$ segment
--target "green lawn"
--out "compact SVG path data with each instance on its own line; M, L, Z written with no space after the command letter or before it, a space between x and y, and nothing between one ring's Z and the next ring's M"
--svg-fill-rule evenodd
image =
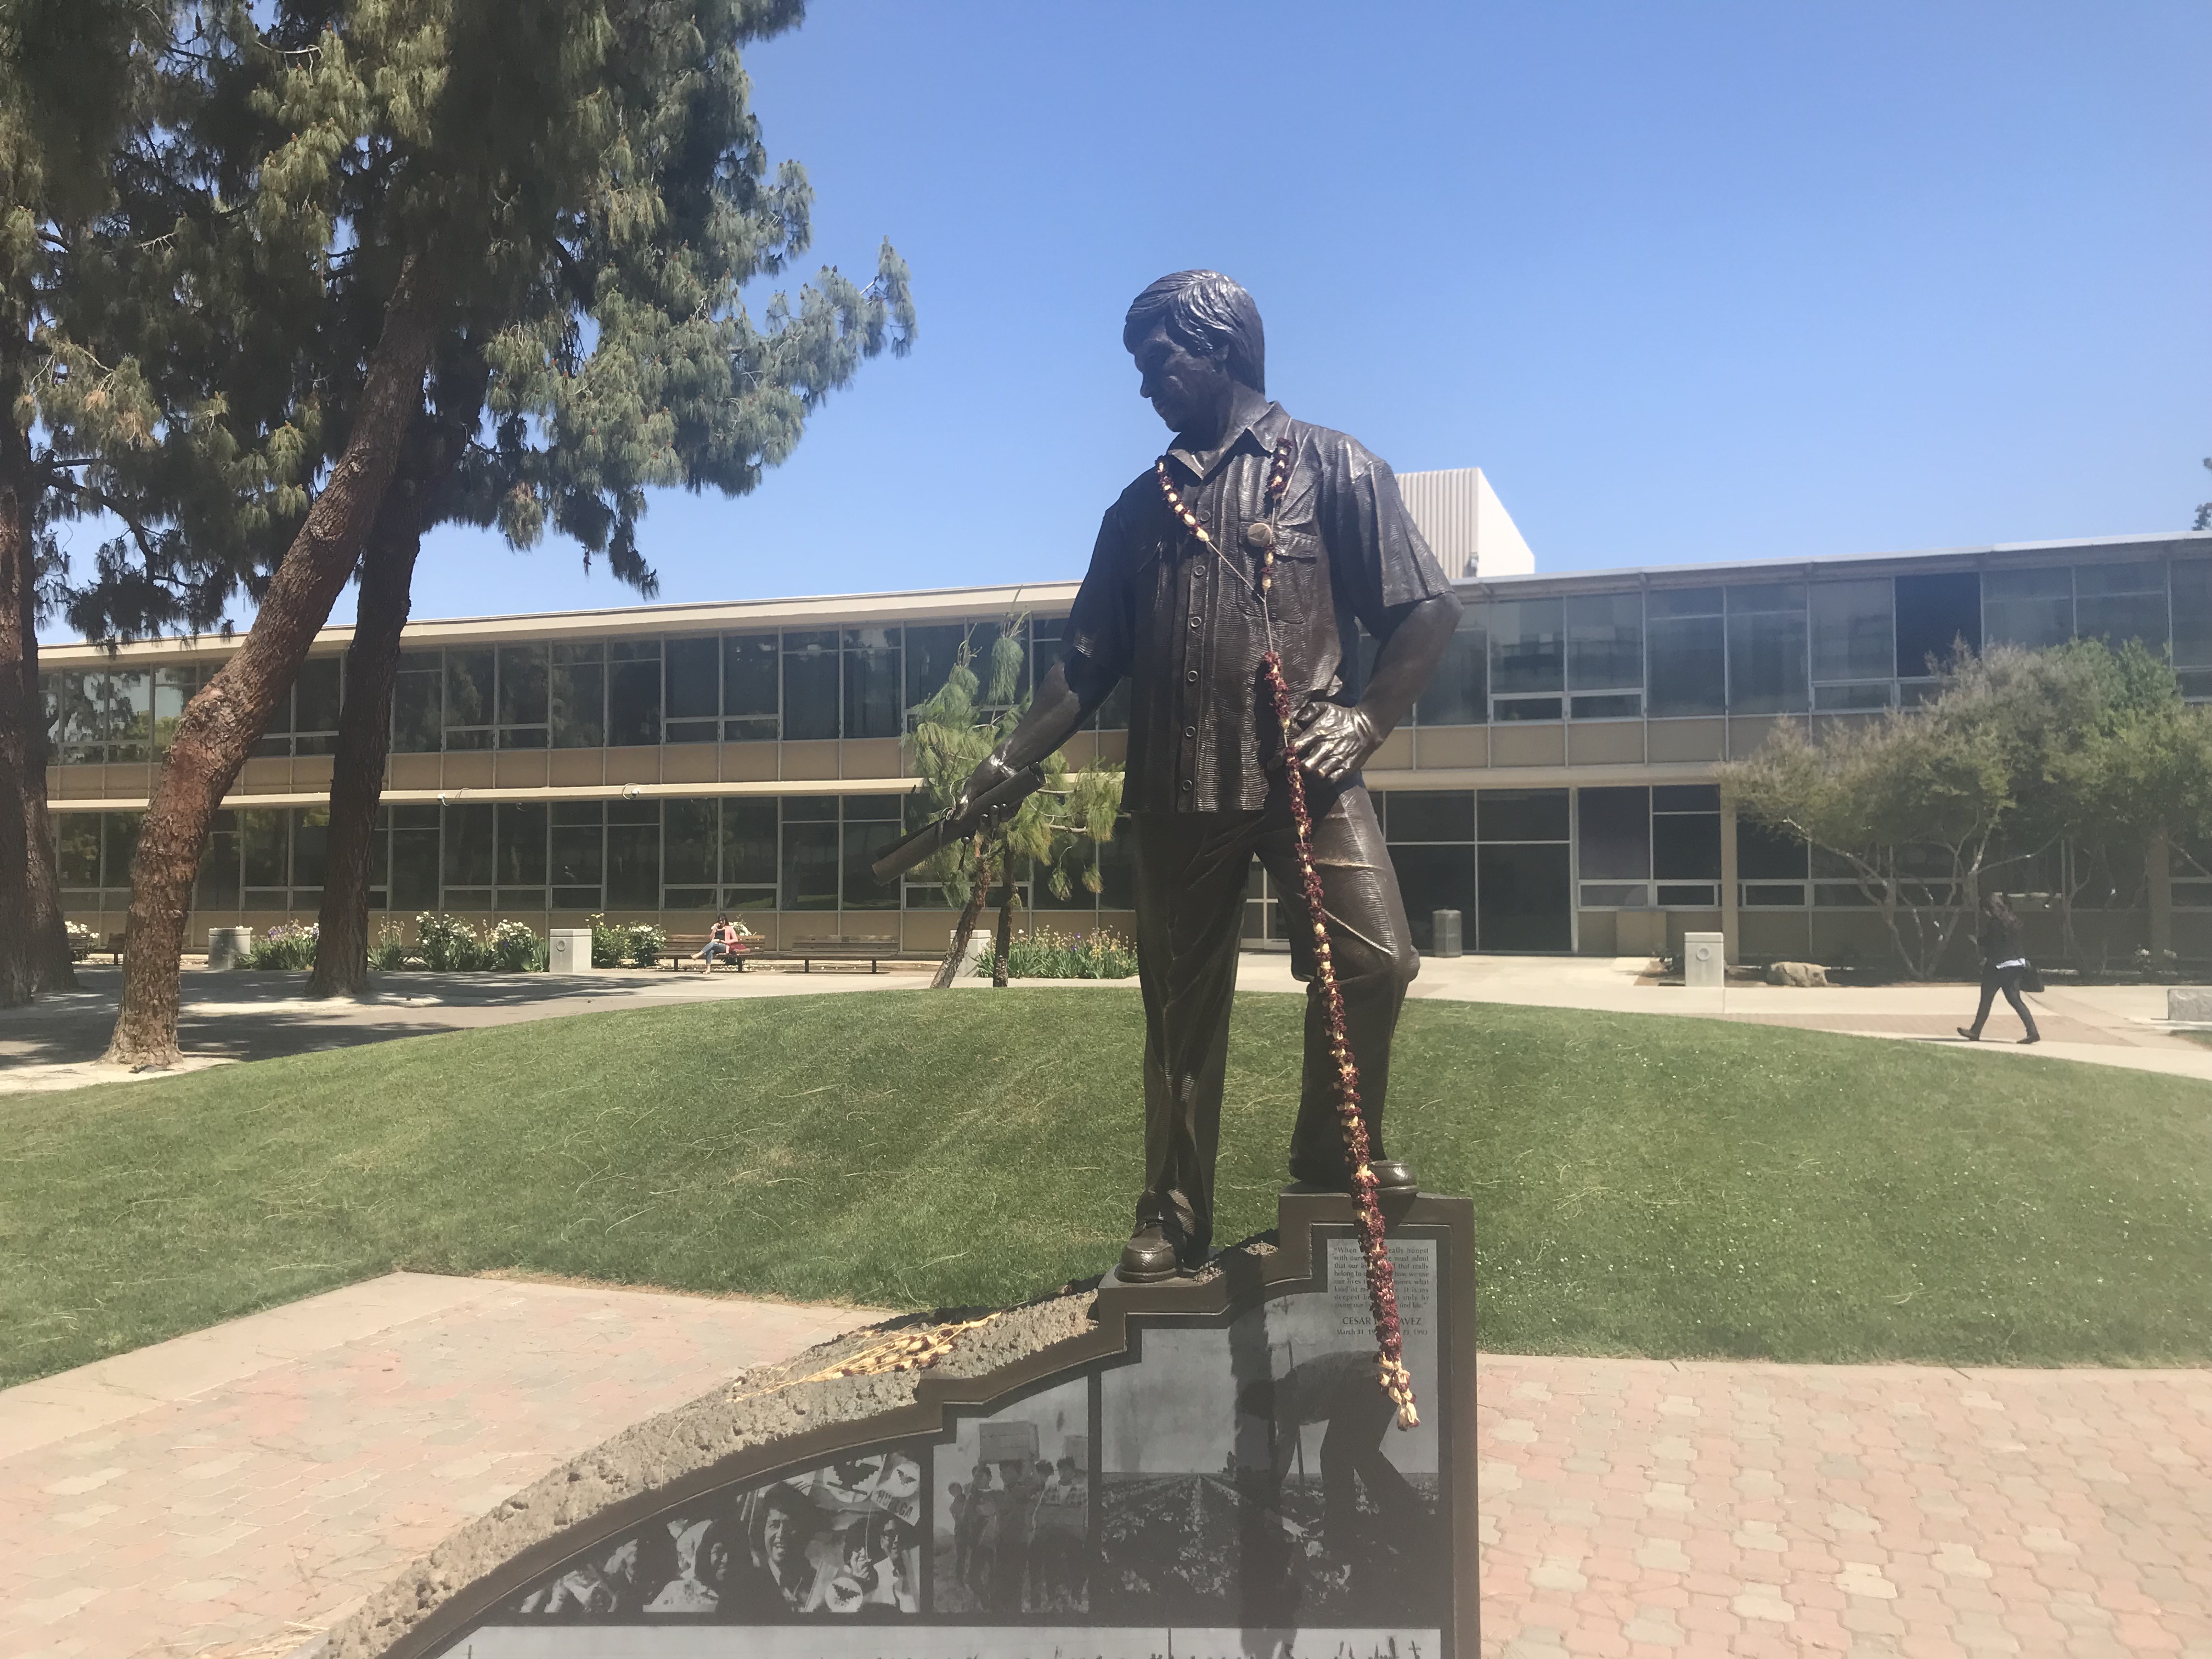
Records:
M1014 1300L1106 1267L1123 1236L1139 1174L1140 1016L1133 994L1040 989L801 997L562 1018L11 1102L0 1108L0 1382L19 1381L398 1267L450 1273L514 1268L617 1281L909 1306ZM2019 1363L2204 1364L2212 1346L2212 1086L2142 1073L1703 1020L1419 1002L1407 1006L1395 1067L1392 1145L1433 1188L1477 1198L1485 1346L1523 1352ZM1221 1183L1224 1238L1270 1225L1297 1073L1297 1001L1249 996L1237 1014Z

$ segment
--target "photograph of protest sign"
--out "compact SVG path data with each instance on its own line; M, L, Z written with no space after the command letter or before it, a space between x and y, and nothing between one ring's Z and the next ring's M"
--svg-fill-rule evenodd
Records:
M1089 1378L1079 1376L1004 1407L988 1417L962 1419L954 1438L934 1448L932 1480L934 1521L932 1611L940 1613L1080 1613L1088 1610L1091 1550L1091 1425Z

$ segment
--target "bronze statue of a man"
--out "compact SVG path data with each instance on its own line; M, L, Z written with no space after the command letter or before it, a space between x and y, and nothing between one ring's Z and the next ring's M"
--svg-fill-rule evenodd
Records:
M1141 375L1140 392L1176 435L1159 471L1149 467L1108 511L1065 631L1064 654L1042 681L1027 717L967 783L963 805L1063 744L1126 677L1133 682L1124 802L1134 828L1138 954L1146 1016L1146 1182L1119 1269L1124 1280L1154 1281L1201 1264L1211 1243L1214 1176L1227 1043L1250 860L1261 860L1289 915L1294 972L1313 989L1314 948L1297 876L1278 719L1261 690L1263 654L1273 646L1297 706L1291 744L1305 776L1327 923L1380 1189L1412 1190L1412 1173L1383 1156L1381 1130L1390 1042L1407 987L1419 971L1400 890L1361 770L1423 690L1453 632L1462 606L1408 514L1389 468L1350 436L1294 420L1265 395L1262 322L1247 290L1218 272L1193 270L1150 285L1127 311L1123 337ZM1341 1191L1348 1187L1325 1016L1309 994L1302 1096L1288 1164L1295 1182ZM1380 645L1371 677L1361 684L1357 632L1362 624ZM1177 518L1164 483L1208 533L1202 540ZM1270 471L1286 458L1289 480L1269 496ZM1273 577L1264 595L1257 573L1271 544Z

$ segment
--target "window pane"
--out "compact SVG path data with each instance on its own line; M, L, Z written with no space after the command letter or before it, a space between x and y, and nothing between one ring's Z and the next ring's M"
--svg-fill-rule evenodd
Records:
M1487 632L1481 616L1482 607L1470 607L1467 617L1448 643L1434 673L1416 705L1415 722L1419 726L1484 724L1487 716Z
M902 835L901 826L896 821L849 820L843 825L843 908L849 909L890 909L899 908L900 880L896 877L886 883L878 883L870 869L875 859Z
M446 806L443 821L444 840L443 876L446 887L488 887L492 884L494 869L494 807L489 804L471 804Z
M1928 675L1931 659L1939 664L1953 659L1961 641L1969 650L1979 651L1982 638L1981 582L1978 573L1965 572L1921 575L1901 575L1895 581L1897 672L1909 678Z
M1388 796L1388 840L1395 842L1468 842L1474 839L1474 798L1473 791L1392 791Z
M296 890L319 890L325 881L329 817L329 808L319 806L293 811L291 885Z
M1727 611L1731 616L1741 614L1802 613L1805 602L1805 585L1793 582L1737 586L1726 589Z
M311 658L303 662L295 685L295 732L335 733L339 724L342 704L343 657L329 656Z
M397 753L436 752L442 746L441 653L430 652L402 655L394 690L392 749Z
M844 735L848 738L898 737L902 730L900 657L897 629L846 629L844 640Z
M563 748L598 748L605 744L604 697L605 666L598 662L556 663L551 672L550 691L551 730L554 746Z
M1743 880L1803 880L1808 874L1808 846L1789 832L1747 818L1738 819L1738 875Z
M1564 842L1569 839L1568 791L1563 788L1549 790L1484 790L1478 796L1478 824L1480 839L1486 842L1535 841Z
M1653 875L1658 880L1717 880L1721 872L1720 819L1717 813L1657 814L1652 818Z
M1583 690L1644 686L1643 608L1639 593L1581 596L1566 601L1569 689Z
M448 729L483 727L492 722L494 653L489 649L451 650L446 653L446 724Z
M952 668L959 646L968 630L957 624L911 626L905 629L905 703L909 708L926 701L943 687Z
M1651 825L1650 793L1645 787L1583 787L1577 795L1580 875L1583 878L1644 880L1651 877Z
M1895 624L1892 582L1887 578L1854 581L1815 583L1810 587L1813 675L1815 682L1885 679L1894 676Z
M1806 620L1802 610L1740 613L1735 608L1736 590L1731 590L1731 611L1728 619L1729 711L1740 714L1800 712L1807 708Z
M598 802L552 804L550 840L550 880L554 885L571 889L589 889L594 896L587 903L593 908L601 902L597 896L602 882L602 809Z
M717 803L711 799L672 799L664 803L664 845L663 882L669 886L716 885L718 844Z
M1724 589L1716 586L1690 588L1654 588L1646 594L1647 613L1652 619L1713 617L1722 616L1724 607Z
M234 811L218 811L215 816L207 848L202 860L194 890L194 907L204 912L234 912L240 908L241 895L238 814ZM65 869L62 878L66 885L72 880Z
M1652 805L1654 812L1692 811L1717 812L1720 809L1720 792L1717 785L1689 784L1653 786Z
M116 672L105 676L105 721L109 761L132 762L152 759L153 719L150 672Z
M1472 949L1478 921L1474 850L1467 846L1412 845L1390 847L1389 851L1405 901L1413 942L1417 949L1433 949L1434 912L1443 908L1461 912L1462 939Z
M396 816L391 836L391 879L388 904L392 911L417 913L435 908L440 902L439 870L441 835L434 823L428 827L410 827ZM435 807L428 810L434 816Z
M1723 713L1725 700L1724 623L1719 616L1661 620L1656 615L1649 628L1649 713L1655 717L1708 715ZM1656 612L1660 594L1651 594Z
M100 830L99 813L72 812L56 815L53 820L56 826L59 879L64 886L76 888L97 888L100 884Z
M288 885L287 830L286 816L283 809L248 809L239 812L244 881L246 887L276 888Z
M2077 631L2082 637L2102 639L2116 649L2130 640L2140 641L2155 652L2167 645L2167 627L2165 567L2155 561L2112 565L2085 565L2076 568Z
M658 910L660 901L660 827L656 822L616 823L611 812L606 832L606 902L610 908Z
M497 851L496 884L501 887L544 887L547 879L547 839L549 812L546 805L528 803L503 803L497 805Z
M665 647L666 699L665 712L669 720L720 715L720 641L710 637L667 640Z
M770 886L777 880L777 804L775 797L726 798L721 803L721 843L722 879L725 883Z
M1492 606L1492 691L1498 695L1559 691L1564 683L1563 604L1558 599L1500 602Z
M2172 657L2179 666L2212 666L2212 560L2177 561L2172 567Z
M1539 697L1494 698L1492 705L1493 718L1498 721L1549 721L1562 719L1564 700L1557 696Z
M726 635L723 641L724 712L728 716L774 717L779 714L779 641L776 633ZM771 738L775 735L772 729L765 734Z
M839 827L834 823L785 823L782 832L781 908L787 910L834 910L837 906Z
M2009 643L2034 648L2062 644L2074 635L2072 572L2063 567L2040 570L1990 572L1983 581L1985 639L1991 643Z
M498 663L499 722L503 726L538 726L546 724L549 715L548 653L544 646L501 647Z
M660 719L661 670L658 660L612 661L608 667L609 680L607 740L609 747L654 745L661 742Z
M784 634L783 736L787 740L835 738L839 735L839 690L837 637L835 632L791 632Z

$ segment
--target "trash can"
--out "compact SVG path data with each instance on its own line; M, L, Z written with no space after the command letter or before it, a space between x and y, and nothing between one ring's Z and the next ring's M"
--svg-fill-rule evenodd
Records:
M592 969L592 929L586 928L554 928L550 931L548 972L566 975L587 973Z
M211 927L209 931L207 965L210 969L230 969L252 952L253 929L246 927Z
M1687 988L1719 989L1724 987L1724 935L1719 933L1686 933L1683 937L1684 980Z
M1460 957L1462 954L1462 914L1457 909L1440 908L1432 912L1432 945L1431 955L1441 957Z

